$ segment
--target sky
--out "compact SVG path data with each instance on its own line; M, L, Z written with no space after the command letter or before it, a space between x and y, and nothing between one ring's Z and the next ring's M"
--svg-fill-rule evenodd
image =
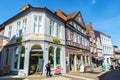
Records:
M83 19L86 25L87 24L91 22L92 22L93 27L94 29L104 33L110 36L111 36L112 42L113 45L117 45L120 49L120 4L120 0L0 0L0 24L2 24L2 23L15 15L20 12L20 9L23 5L28 4L32 5L33 6L41 6L46 7L52 11L54 12L55 10L60 9L64 12L68 14L69 14L76 11L80 11L82 15Z

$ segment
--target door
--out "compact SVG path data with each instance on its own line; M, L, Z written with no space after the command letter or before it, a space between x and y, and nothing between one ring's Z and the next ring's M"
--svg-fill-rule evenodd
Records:
M38 52L40 53L36 52L31 52L30 55L30 59L29 66L30 64L29 69L29 73L30 75L36 73L37 65L38 65L38 61L39 59L43 59L43 52Z
M74 71L74 67L75 69L74 64L74 56L76 55L70 54L70 60L69 58L70 62L70 71Z

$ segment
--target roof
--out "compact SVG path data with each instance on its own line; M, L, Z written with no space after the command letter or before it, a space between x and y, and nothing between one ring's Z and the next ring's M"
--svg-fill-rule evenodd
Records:
M67 20L74 18L77 14L79 12L74 12L72 13L67 15Z
M89 29L92 28L92 24L90 23L91 24L86 24L86 32L89 33Z
M114 52L118 54L120 54L120 50L115 50Z
M64 13L64 12L60 10L56 10L55 13L56 15L60 17L65 21L67 21L67 14Z
M112 38L110 36L102 32L95 30L94 31L105 36L109 38Z
M0 34L0 39L4 39L9 40L9 37L4 36Z
M26 13L27 13L32 10L43 10L50 13L51 14L63 21L64 21L63 18L62 18L58 16L54 14L56 13L54 13L45 7L34 7L28 4L27 4L22 7L20 12L6 21L4 22L0 25L0 29L4 27L6 26L4 25L6 25L17 19Z
M68 14L68 15L64 13L64 12L60 10L57 10L56 9L55 14L59 16L66 21L75 17L78 13L79 12L74 12L70 14Z
M119 54L120 54L120 51L117 46L113 46L114 50L114 53Z

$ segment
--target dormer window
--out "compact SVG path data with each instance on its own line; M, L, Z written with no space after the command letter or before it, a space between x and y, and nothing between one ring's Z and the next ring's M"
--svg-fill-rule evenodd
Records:
M79 16L78 21L81 22L82 22L82 20Z
M76 25L77 27L76 23L73 23L74 28L76 29Z

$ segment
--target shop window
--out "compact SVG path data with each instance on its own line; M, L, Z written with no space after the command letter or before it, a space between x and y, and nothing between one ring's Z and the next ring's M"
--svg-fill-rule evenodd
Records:
M49 59L51 63L51 67L54 67L54 48L51 46L49 49Z
M5 64L8 65L9 57L9 49L6 49L6 53L5 57L6 61Z
M23 45L21 49L20 60L20 69L23 69L24 68L24 64L25 52L25 47Z
M59 66L60 66L60 48L57 48L56 51L56 65Z
M15 52L14 61L14 69L18 69L18 62L19 52L19 48L15 48Z

